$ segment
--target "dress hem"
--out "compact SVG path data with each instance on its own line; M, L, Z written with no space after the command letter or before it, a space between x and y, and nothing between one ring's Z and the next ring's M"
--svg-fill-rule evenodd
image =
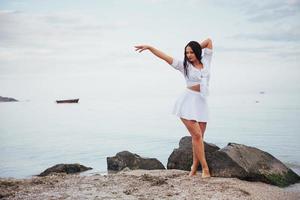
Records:
M188 120L193 120L199 122L206 122L207 124L208 120L198 119L193 118L189 117L182 116L175 113L172 114L180 118L182 118Z

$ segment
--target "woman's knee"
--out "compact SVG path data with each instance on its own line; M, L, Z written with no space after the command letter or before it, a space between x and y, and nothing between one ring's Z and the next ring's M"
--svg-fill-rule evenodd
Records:
M193 140L198 140L202 139L202 131L198 123L197 122L192 120L188 120L182 119L183 122L191 135Z
M193 140L197 141L202 140L202 136L201 132L196 132L191 134Z
M199 141L197 140L202 140L203 136L202 131L198 124L196 123L192 128L190 132L193 140Z
M205 133L207 123L205 122L198 122L199 125L202 132L202 137L204 137L204 131Z

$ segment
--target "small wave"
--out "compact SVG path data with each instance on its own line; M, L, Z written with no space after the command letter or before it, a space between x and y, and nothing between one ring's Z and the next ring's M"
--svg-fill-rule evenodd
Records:
M284 164L291 169L300 176L300 165L297 163L289 162L285 162Z

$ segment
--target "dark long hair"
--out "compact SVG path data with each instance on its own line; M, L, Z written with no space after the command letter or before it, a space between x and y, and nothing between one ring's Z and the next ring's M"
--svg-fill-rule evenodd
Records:
M186 48L189 46L193 51L196 57L202 65L201 59L202 57L202 48L200 44L198 42L194 41L191 41L185 46L184 51L184 72L187 77L188 75L188 69L187 71L188 66L187 62L189 62L187 57L186 54Z

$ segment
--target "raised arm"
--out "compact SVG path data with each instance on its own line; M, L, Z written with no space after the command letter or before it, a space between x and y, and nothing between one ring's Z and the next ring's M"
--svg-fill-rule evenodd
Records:
M209 38L206 39L201 42L200 43L201 47L203 48L207 48L212 49L213 48L212 44L212 40Z
M156 56L164 60L169 64L172 64L173 60L173 58L161 51L151 46L147 45L136 45L138 46L134 46L136 51L140 51L138 52L140 53L145 50L149 50L150 51Z

